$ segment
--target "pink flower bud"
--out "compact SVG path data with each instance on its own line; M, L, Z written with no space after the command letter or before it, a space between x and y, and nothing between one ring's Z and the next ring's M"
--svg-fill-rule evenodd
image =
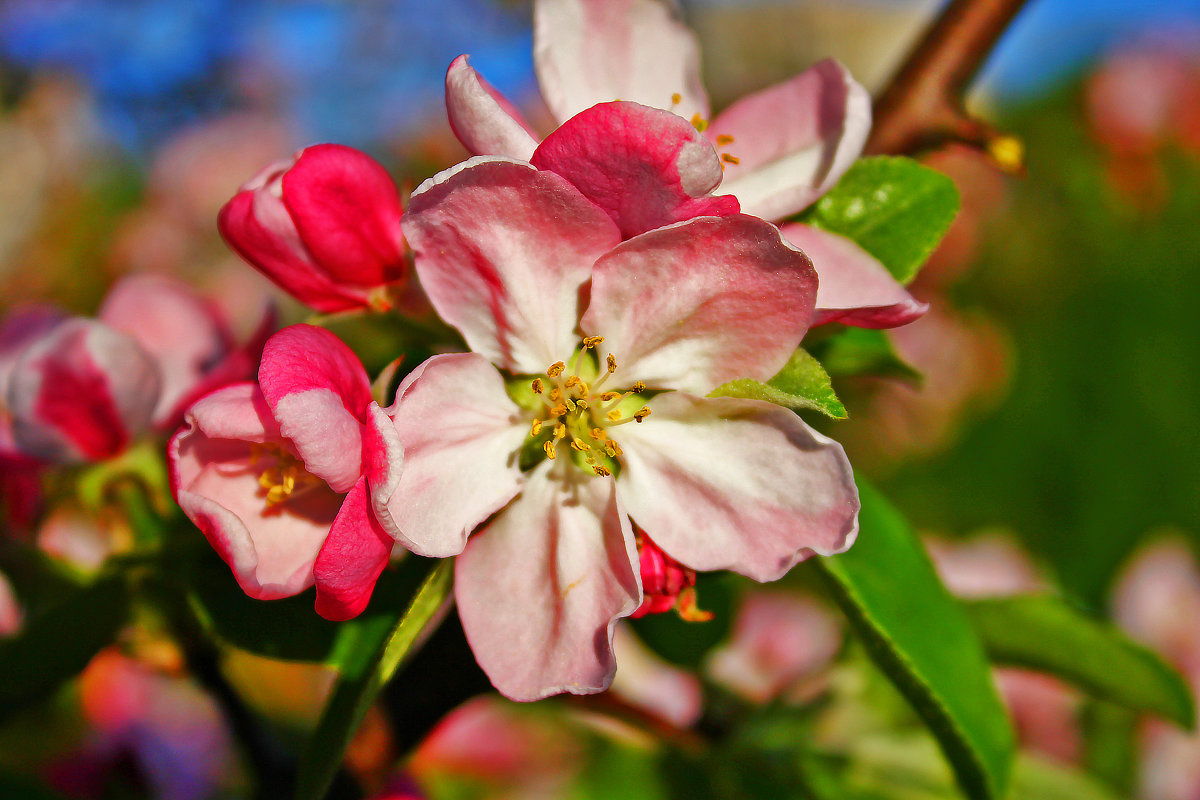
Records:
M96 321L79 318L64 321L28 345L21 353L8 380L5 398L11 417L13 439L18 450L26 455L52 462L97 461L113 457L123 451L135 436L146 430L159 397L160 375L154 360L132 338Z
M671 558L643 533L638 532L637 540L643 595L643 603L630 617L637 618L651 614L662 613L675 608L686 621L706 621L712 618L712 613L703 611L697 608L695 590L696 573Z
M386 286L404 278L406 267L400 223L402 211L398 189L383 167L364 153L345 146L324 143L303 149L292 160L275 162L257 175L222 209L217 223L224 238L245 260L299 300L324 313L363 307L387 308Z

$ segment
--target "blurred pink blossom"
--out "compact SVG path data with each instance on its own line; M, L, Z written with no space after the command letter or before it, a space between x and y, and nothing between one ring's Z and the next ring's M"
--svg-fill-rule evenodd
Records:
M0 639L16 634L20 629L22 621L22 614L10 582L4 574L0 572Z

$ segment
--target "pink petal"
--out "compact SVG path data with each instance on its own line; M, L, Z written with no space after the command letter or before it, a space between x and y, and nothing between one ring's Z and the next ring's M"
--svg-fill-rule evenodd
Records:
M188 412L185 426L172 439L167 449L177 502L230 567L245 593L263 600L295 595L311 585L313 564L342 503L341 498L324 486L309 487L304 495L268 509L257 478L264 464L253 459L252 443L271 442L285 448L264 399L253 384L240 384L223 389L201 400Z
M544 371L551 363L569 357L576 344L580 286L588 280L594 260L620 241L620 234L604 212L586 200L562 177L520 163L498 159L476 158L427 180L413 195L404 223L405 233L416 255L416 267L421 283L440 316L460 331L471 348L502 368L515 372L534 373Z
M125 277L112 287L96 317L113 328L129 334L156 360L163 380L162 389L154 415L156 423L171 415L180 400L194 389L210 366L221 361L233 346L229 327L216 307L199 296L185 284L164 276L141 274Z
M530 160L538 143L538 138L521 117L516 108L470 66L467 55L461 55L451 63L446 76L446 103L450 124L457 138L474 155L501 155L524 161Z
M391 537L380 527L371 510L365 476L357 482L346 496L314 565L316 589L316 612L327 619L338 621L350 619L361 613L367 605L379 576L387 564L394 543Z
M617 493L633 520L669 555L695 570L729 569L763 582L778 579L800 558L813 553L828 555L847 550L857 534L858 495L851 470L841 446L811 429L794 412L765 402L730 398L703 398L671 391L653 398L648 404L653 414L642 424L630 424L613 433L625 452Z
M11 413L14 439L23 453L52 461L102 460L116 455L148 427L159 393L160 379L156 363L132 338L101 323L84 319L72 319L60 324L24 348L8 380L7 403Z
M282 174L288 163L270 166L226 204L218 216L218 227L223 238L243 259L302 302L319 311L329 313L369 305L369 289L336 283L316 265L305 247L287 210L280 198Z
M786 363L807 330L817 289L817 277L806 255L784 242L775 227L754 217L740 215L717 218L704 218L644 234L619 246L595 264L590 306L580 322L585 333L606 337L601 349L613 353L620 367L611 380L614 386L627 386L640 379L653 388L682 389L702 394L733 378L769 379Z
M694 115L709 117L708 100L699 76L699 54L695 36L679 18L676 4L668 0L538 0L534 7L534 58L538 80L545 100L560 123L598 103L620 99L672 110L688 120Z
M871 123L870 96L837 61L825 59L794 78L743 98L718 115L705 133L714 143L722 136L733 136L733 141L720 149L738 159L738 164L727 164L723 190L738 197L744 212L775 221L802 210L831 188L862 151Z
M471 353L433 356L408 375L397 391L397 401L392 410L394 428L404 448L405 465L393 494L376 512L385 528L408 548L422 556L445 557L460 553L473 530L517 495L522 482L516 454L529 432L528 420L508 396L500 374L484 357Z
M624 239L662 226L700 216L720 216L739 212L738 200L728 195L713 197L708 195L722 182L721 163L711 145L690 123L667 111L628 102L612 102L594 106L565 122L539 145L530 162L540 169L553 171L569 180L584 196L605 210L618 226Z
M397 187L385 169L365 153L343 145L323 144L305 148L282 178L282 199L302 240L317 263L338 284L373 286L394 281L402 277L405 266L401 228L401 203Z
M372 506L385 508L397 489L404 466L404 445L390 416L373 401L367 408L367 422L363 430L363 471L367 480Z
M628 615L641 603L632 530L616 499L611 480L572 475L565 479L554 462L545 461L531 472L521 495L471 539L456 564L456 597L464 630L479 663L499 691L513 700L531 701L562 692L585 694L604 690L610 684L616 667L611 648L615 619Z
M284 436L294 443L308 471L323 478L335 492L348 492L362 473L362 427L367 407L371 403L370 384L364 368L353 351L332 333L322 328L303 324L287 327L273 336L264 349L259 375L260 385Z
M25 347L54 328L68 317L64 312L52 306L40 305L31 305L16 308L7 314L0 325L0 401L6 394L8 378Z
M848 238L804 224L788 224L780 229L786 239L804 251L812 261L819 278L814 325L834 322L866 328L889 328L907 324L921 317L928 309L928 305L913 298L880 262Z

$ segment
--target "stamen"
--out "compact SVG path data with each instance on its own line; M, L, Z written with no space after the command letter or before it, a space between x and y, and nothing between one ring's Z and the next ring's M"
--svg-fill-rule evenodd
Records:
M562 361L557 361L548 368L546 373L548 377L555 378L562 374L566 367L565 363Z
M547 457L551 460L555 460L557 455L555 445L553 441L546 441L543 445L543 449Z
M671 95L672 105L679 105L682 101L682 95L677 92Z
M563 396L562 387L556 386L550 393L550 398L553 402L557 403L561 401Z
M593 465L592 468L596 476L603 477L608 477L612 475L611 471L604 467L599 465Z
M531 387L532 391L536 394L542 394L544 387L543 382L540 378L536 378L531 382Z
M558 440L563 439L566 435L567 430L566 425L560 422L555 426L553 435L554 439Z
M589 432L592 438L598 441L605 441L608 437L607 432L603 428L595 427Z
M722 153L720 157L722 161L729 164L736 165L740 163L740 159L732 154L726 153Z
M690 121L693 126L698 132L703 133L708 125L708 121L706 120L697 112L693 116Z
M577 406L576 402L571 398L567 397L568 398L564 398L563 403L568 410L569 411L573 412L576 410Z
M598 396L600 400L606 402L614 400L623 397L622 392L612 391L607 391Z
M645 391L647 387L645 383L641 381L638 381L633 384L632 389L632 393L640 393Z
M614 356L611 353L607 355L606 360L607 372L611 374L616 371L617 367L617 362Z
M589 406L587 399L579 399L575 402L577 407L582 410L586 410Z
M615 440L609 440L605 445L605 451L608 456L614 458L623 455L623 450Z
M734 136L727 134L719 134L716 138L716 144L719 146L726 146L734 142Z
M638 423L640 423L651 414L651 409L644 407L638 411L634 415L634 420Z
M609 419L612 420L609 427L625 424L631 422L635 422L640 423L651 414L651 409L644 407L631 416L623 419L619 418L619 414L614 418L614 412L610 412Z
M621 418L621 414L619 410L613 409L606 414L607 419L614 423Z
M574 392L577 398L582 398L588 396L588 386L583 380L576 375L572 375L564 384L565 388Z
M568 409L566 405L560 403L559 405L554 406L551 410L551 417L560 417L568 413Z
M572 438L570 446L575 450L579 452L588 452L591 448L581 440L573 436Z
M535 437L539 435L541 432L543 424L541 420L535 419L532 424L531 429L531 433L530 435Z
M605 341L603 336L592 336L590 337L585 337L582 341L583 349L591 349L596 347Z

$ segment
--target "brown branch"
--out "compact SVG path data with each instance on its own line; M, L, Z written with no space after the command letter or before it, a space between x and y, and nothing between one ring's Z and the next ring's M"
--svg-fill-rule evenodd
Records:
M952 0L918 43L888 87L875 103L873 129L865 151L871 154L910 154L952 141L962 142L985 149L1002 167L1014 169L1020 166L1019 142L997 132L986 123L972 117L964 110L963 97L969 84L1002 34L1027 0Z

